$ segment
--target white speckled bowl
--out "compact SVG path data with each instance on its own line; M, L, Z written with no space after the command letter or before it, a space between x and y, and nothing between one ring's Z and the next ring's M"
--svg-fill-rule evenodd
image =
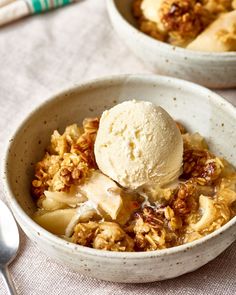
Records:
M227 88L236 87L236 52L215 53L191 51L183 48L173 46L163 42L161 42L141 32L137 29L136 22L131 12L131 5L134 0L107 0L107 8L113 27L122 39L125 44L133 51L133 53L143 61L145 65L152 69L156 73L171 76L191 81L212 88Z
M194 270L200 267L213 259L228 247L236 238L236 217L221 228L208 236L188 244L160 251L137 253L120 253L97 250L69 243L48 232L35 223L30 217L36 208L30 194L30 185L33 173L33 166L42 156L54 129L62 130L69 124L76 122L80 124L85 117L100 115L103 110L111 107L115 104L130 99L147 100L163 107L176 119L181 121L192 131L198 131L206 137L213 151L225 156L230 162L236 165L236 128L236 109L223 99L209 90L188 82L166 77L150 75L125 75L106 78L83 84L63 92L53 97L30 114L17 130L10 141L5 161L5 183L6 195L16 219L29 238L36 243L39 248L49 256L74 269L81 273L100 279L117 282L133 282L138 283L155 281L175 277Z

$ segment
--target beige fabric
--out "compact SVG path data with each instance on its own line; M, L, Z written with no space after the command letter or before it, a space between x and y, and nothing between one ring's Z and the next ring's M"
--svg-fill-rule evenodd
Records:
M105 8L105 1L99 0L86 0L43 15L31 17L8 26L0 30L0 160L3 156L4 141L17 123L25 117L27 113L49 96L61 89L83 80L105 75L124 73L149 73L148 68L135 58L116 35L110 25ZM236 294L236 243L211 263L192 273L173 280L157 283L138 285L126 285L109 283L82 276L56 263L42 253L22 233L21 250L17 258L12 264L10 268L19 295L68 295L81 294L100 295L157 294L186 294L190 295L225 294L231 295ZM236 90L219 91L224 96L236 104ZM0 295L6 295L6 292L0 279ZM4 199L1 179L0 186L0 198Z

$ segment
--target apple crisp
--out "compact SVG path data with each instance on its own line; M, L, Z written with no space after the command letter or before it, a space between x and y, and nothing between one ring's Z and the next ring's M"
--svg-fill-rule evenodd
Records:
M234 40L236 35L234 27L236 23L236 16L229 13L236 9L236 0L134 0L132 8L133 14L137 20L138 28L144 33L156 39L176 46L185 47L195 50L214 51L236 51L236 46L235 42L231 42L229 46L222 36L222 31L223 29L223 35L227 35L227 32L231 32ZM201 35L201 43L208 38L213 43L207 49L207 45L193 42ZM224 33L226 29L228 30Z
M32 194L37 204L38 209L34 217L35 221L46 229L73 243L92 248L113 251L150 251L163 249L180 245L193 241L205 236L221 227L236 215L236 171L225 159L217 156L210 151L206 141L199 133L190 134L182 124L176 123L182 135L184 147L182 173L177 182L169 186L140 191L136 190L132 191L122 187L99 170L94 155L94 144L99 124L99 118L86 118L81 128L75 124L67 126L62 136L58 131L54 131L51 137L51 141L43 159L36 164L34 178L32 182Z

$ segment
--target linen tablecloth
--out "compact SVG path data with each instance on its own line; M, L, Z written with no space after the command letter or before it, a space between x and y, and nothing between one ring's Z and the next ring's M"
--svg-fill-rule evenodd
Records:
M144 66L125 46L115 33L110 25L103 0L85 0L64 8L56 10L46 14L32 17L10 25L0 30L0 154L0 160L3 156L3 147L10 134L18 123L36 106L51 95L74 84L88 79L106 75L125 73L150 73L149 69ZM101 281L81 275L53 261L39 250L25 235L21 232L21 245L19 254L16 260L11 264L10 270L19 295L59 295L88 294L92 295L133 294L174 294L204 295L208 294L231 295L236 294L236 242L221 255L213 261L195 272L167 281L139 285L135 284L118 284ZM236 105L236 89L226 91L217 91L230 101ZM0 295L7 295L2 282L0 281ZM4 200L2 185L2 179L0 185L0 198Z

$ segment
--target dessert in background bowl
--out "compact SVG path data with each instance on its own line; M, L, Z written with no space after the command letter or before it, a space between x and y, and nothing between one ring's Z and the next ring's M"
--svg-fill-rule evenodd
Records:
M153 194L152 184L164 184L171 188L169 181L183 178L184 184L189 176L183 167L184 174L180 171L181 141L186 135L181 136L171 117L183 124L189 133L199 132L209 143L208 167L214 167L212 177L203 176L210 181L216 179L223 168L227 166L222 158L236 166L235 135L236 112L234 107L212 92L206 89L188 82L166 77L143 75L126 75L95 80L65 91L51 98L32 113L28 117L16 131L10 143L6 154L5 177L6 195L16 219L29 238L36 243L39 248L51 257L79 272L100 279L118 282L150 282L175 277L198 268L213 259L229 246L235 239L236 218L228 215L218 216L221 206L211 195L212 183L200 193L205 197L199 198L199 205L204 207L204 203L216 213L210 223L213 228L201 234L201 221L192 219L196 231L200 231L201 236L194 236L188 241L178 246L175 242L175 233L166 230L173 226L178 225L172 212L181 209L182 198L186 192L185 187L177 196L177 202L169 205L170 209L164 204L165 213L155 212L156 208L148 203L159 201L158 193ZM115 116L116 111L125 118L124 110L130 111L128 105L136 102L124 102L131 98L137 100L137 106L142 104L143 114L151 112L155 124L164 124L158 133L161 144L165 142L160 138L163 131L177 139L172 148L177 154L170 160L174 162L173 169L163 160L162 147L155 156L147 157L147 165L151 166L147 174L136 175L135 170L136 165L127 162L133 174L132 179L127 178L118 161L104 165L102 149L107 148L107 160L112 156L110 142L104 142L104 129L112 127L111 138L117 132L126 142L128 134L132 134L132 128L119 130ZM134 238L134 227L124 228L132 210L138 213L133 221L136 225L135 229L142 229L143 222L161 225L167 221L173 223L164 228L162 240L154 235L158 242L153 244L148 234L156 232L145 226L148 231L145 239L148 243L136 250L137 244ZM31 193L31 183L35 176L34 165L39 162L39 172L42 158L45 165L56 163L42 177L55 176L52 182L45 183L45 187L33 182L38 200L45 208L38 225L34 220L37 209ZM150 133L147 125L144 134L137 129L133 135L137 140L123 147L128 151L126 161L132 161L152 148L152 144L141 140L143 135ZM160 175L152 172L152 165L163 163L167 165ZM91 208L84 220L76 220L79 209L85 210ZM81 189L78 193L80 204L87 203L78 207L78 198L74 198L74 189L78 188L78 183ZM131 125L143 120L129 115ZM147 195L147 204L137 212L140 203ZM99 211L94 210L93 204L100 196ZM141 184L144 189L141 196L137 198L137 190ZM194 142L201 142L201 148L206 149L204 142L199 136ZM103 236L109 237L114 232L112 246ZM127 200L128 212L119 210ZM95 155L91 152L97 132ZM99 118L105 110L110 110L102 115L99 128L98 120L89 118ZM155 121L157 114L161 114L162 120ZM205 181L197 174L196 181ZM184 160L190 159L192 155L186 154ZM47 217L44 225L42 220L44 213ZM61 192L52 191L53 186L55 190L61 187ZM113 118L113 126L109 122L109 118ZM82 243L87 238L90 244ZM223 212L229 212L226 205ZM59 222L55 223L55 213ZM156 138L157 134L153 132L152 137ZM69 210L67 215L60 213ZM49 145L48 154L44 153ZM169 240L163 240L166 234ZM185 137L186 145L190 142ZM58 165L61 173L57 174ZM104 220L100 219L103 211ZM124 155L118 151L120 158ZM204 156L201 161L206 164ZM51 228L43 229L49 224ZM168 200L168 189L165 196ZM49 139L53 133L51 144ZM111 171L112 166L118 168ZM77 213L73 221L75 209ZM93 221L88 222L92 215ZM71 226L67 227L69 219ZM122 182L121 186L115 181ZM63 185L69 188L64 190ZM44 193L45 197L39 198ZM120 221L116 221L119 215Z
M111 21L114 28L133 53L143 60L145 64L157 73L167 75L173 76L198 83L213 88L228 88L236 86L236 18L235 1L228 0L218 1L213 0L205 1L185 0L183 1L175 0L107 0L107 6Z
M133 15L137 19L140 30L145 33L161 41L178 46L193 50L215 52L236 51L236 2L233 0L205 0L201 1L197 0L134 0L133 5Z

